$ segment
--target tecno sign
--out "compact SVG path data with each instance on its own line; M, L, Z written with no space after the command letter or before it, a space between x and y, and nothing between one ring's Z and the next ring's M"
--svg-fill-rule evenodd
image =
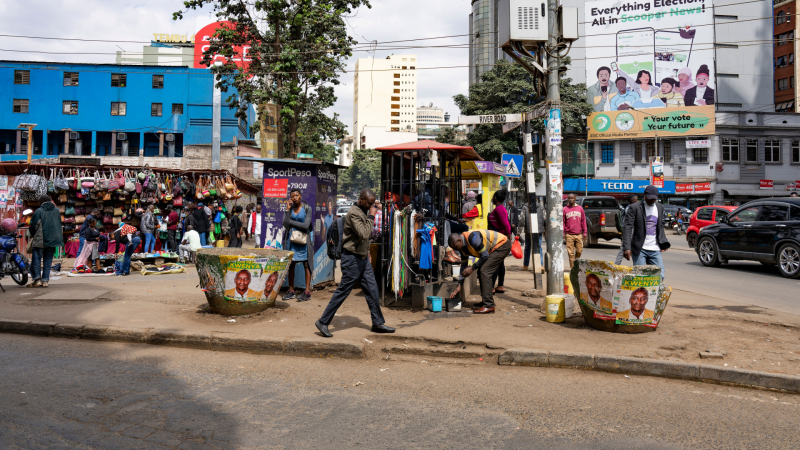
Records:
M603 182L602 185L604 190L615 190L632 191L634 188L634 183L620 182L613 183L611 182Z

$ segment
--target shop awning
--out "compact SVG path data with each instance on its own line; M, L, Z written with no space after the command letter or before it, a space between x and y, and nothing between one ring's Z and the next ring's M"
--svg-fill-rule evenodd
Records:
M376 148L377 151L388 152L414 150L431 150L448 152L459 155L462 160L483 160L472 147L460 146L442 143L431 140L421 140L401 144L397 144L383 147Z
M766 189L762 190L761 189L757 190L729 189L722 189L728 196L740 196L763 197L786 197L790 195L793 191L783 191Z

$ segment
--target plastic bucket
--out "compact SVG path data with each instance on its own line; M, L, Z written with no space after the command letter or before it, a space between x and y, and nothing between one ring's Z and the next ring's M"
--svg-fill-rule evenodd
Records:
M434 296L428 296L427 299L430 311L435 312L441 312L442 310L442 301L443 301L442 297Z
M565 294L556 294L546 296L546 321L552 323L564 322L565 318Z

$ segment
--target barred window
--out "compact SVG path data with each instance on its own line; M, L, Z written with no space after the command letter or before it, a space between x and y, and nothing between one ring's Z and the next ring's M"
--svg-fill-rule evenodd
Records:
M79 84L79 73L75 72L64 72L63 77L63 86L78 86Z
M127 74L111 74L111 87L126 87Z
M664 162L671 162L672 160L671 141L669 140L665 140L664 142L663 140L664 158Z
M14 70L14 84L23 84L30 85L30 70Z
M76 101L67 100L62 102L62 112L63 114L72 115L77 115L78 113L78 102Z
M739 139L722 138L722 149L723 161L729 161L734 162L739 161Z
M152 88L155 89L163 89L164 87L164 76L162 75L153 75L152 80Z
M696 163L707 163L708 161L708 149L704 148L695 148L697 149L693 149L693 161Z
M151 116L160 117L162 116L162 103L152 103L151 106Z
M13 113L29 113L29 99L13 99Z
M603 164L614 164L614 143L602 143L601 146L601 154L602 160L601 160Z
M181 103L173 103L172 106L172 114L176 114L181 115L183 114L183 106L185 106Z
M111 105L111 115L114 116L125 116L126 114L126 102L112 102Z

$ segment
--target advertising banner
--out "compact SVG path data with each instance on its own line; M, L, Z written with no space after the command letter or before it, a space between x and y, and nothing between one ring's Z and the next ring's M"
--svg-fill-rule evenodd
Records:
M661 279L660 275L651 276L635 275L624 275L614 297L614 309L616 313L616 323L628 325L648 325L653 324Z
M691 183L676 183L675 188L675 192L678 193L691 193L693 190L693 184Z
M694 186L694 191L697 192L710 192L711 190L711 182L707 182L703 183L695 183Z
M593 113L587 118L588 136L589 140L652 138L657 136L661 138L690 135L711 135L715 134L714 106L700 106L675 109L662 109L657 112L627 111L616 111Z
M774 185L773 180L760 180L760 189L774 189Z
M687 149L702 148L709 148L711 147L709 139L703 139L699 140L693 139L687 139L685 143Z
M713 107L698 112L695 107L714 105L715 98L714 71L714 27L705 25L714 23L712 2L700 0L646 0L623 3L612 0L586 2L584 35L587 42L592 42L592 52L586 63L587 100L596 112L589 117L589 124L595 123L597 114L605 112L609 121L600 121L599 134L610 129L614 132L641 133L649 131L647 126L636 126L643 123L643 118L629 115L632 110L642 110L659 117L664 116L664 125L673 125L658 130L660 137L663 131L675 136L714 134L706 126L713 124L714 112ZM705 114L705 122L696 123L691 132L680 127L696 120L676 119L686 114L691 118L696 114ZM627 112L621 116L608 114L618 111ZM613 137L642 137L618 135Z

